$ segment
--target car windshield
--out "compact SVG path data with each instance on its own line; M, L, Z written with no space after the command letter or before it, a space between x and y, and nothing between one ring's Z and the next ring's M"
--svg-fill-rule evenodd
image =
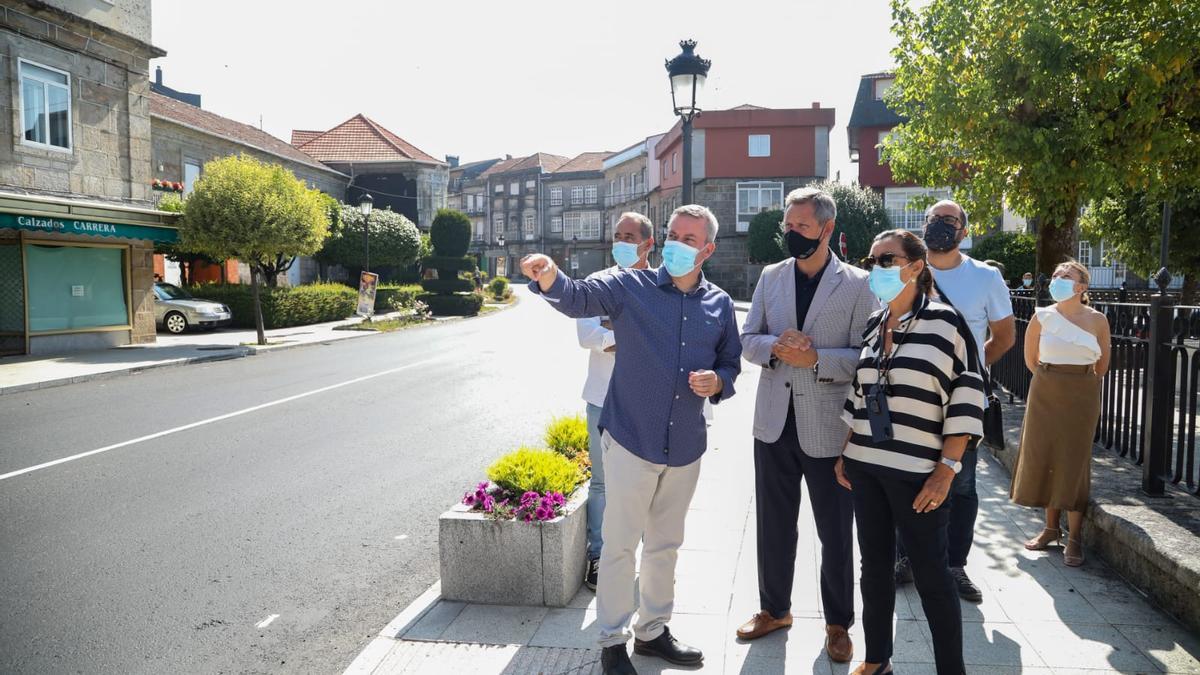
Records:
M172 284L158 283L155 287L162 299L192 299L191 295L182 289Z

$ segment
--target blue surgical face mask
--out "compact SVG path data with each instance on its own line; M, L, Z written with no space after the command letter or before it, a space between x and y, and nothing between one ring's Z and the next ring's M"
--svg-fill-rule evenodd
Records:
M1076 295L1074 288L1075 282L1070 279L1063 277L1057 277L1050 282L1049 291L1052 298L1057 302L1062 302Z
M663 262L669 274L674 277L682 277L693 271L696 266L696 258L699 254L699 250L676 240L668 240L664 246L663 255Z
M877 265L871 269L869 276L869 285L870 289L882 303L887 304L897 297L908 283L901 280L901 270L908 266L885 268Z
M612 246L612 253L615 263L623 268L628 268L634 266L639 261L640 257L638 250L638 245L629 242L615 241Z
M1022 285L1027 288L1032 286L1032 281L1034 281L1030 278L1023 278L1022 281Z

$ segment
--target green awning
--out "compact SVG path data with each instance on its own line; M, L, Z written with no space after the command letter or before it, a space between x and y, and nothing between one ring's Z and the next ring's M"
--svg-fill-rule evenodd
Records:
M31 231L132 239L143 239L159 242L175 242L178 238L178 231L175 227L98 221L70 218L58 218L39 215L28 215L12 213L0 213L0 228L7 228Z

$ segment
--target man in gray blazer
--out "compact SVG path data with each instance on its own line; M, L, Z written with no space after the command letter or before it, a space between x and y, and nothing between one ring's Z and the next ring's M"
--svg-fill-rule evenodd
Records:
M785 199L784 238L790 258L765 268L756 287L741 337L744 359L761 367L753 429L756 482L758 571L761 611L736 631L739 638L751 640L792 624L790 609L798 533L797 522L801 496L801 479L807 484L822 550L820 584L826 623L826 648L834 662L849 662L854 652L847 630L854 622L852 553L852 504L850 493L838 486L833 469L846 437L845 427L837 422L858 362L867 318L879 306L868 286L868 273L839 261L828 246L835 228L836 206L829 194L811 187L793 190Z

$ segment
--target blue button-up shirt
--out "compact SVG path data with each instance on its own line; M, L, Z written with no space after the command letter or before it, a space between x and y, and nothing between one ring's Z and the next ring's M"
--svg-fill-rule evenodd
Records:
M537 281L530 282L531 291L543 295L554 308L573 319L609 315L617 341L616 361L599 425L618 443L647 462L683 467L699 459L708 446L702 399L687 384L690 372L711 369L722 379L723 389L710 399L714 404L735 394L734 381L740 371L741 348L733 302L728 294L701 276L697 287L685 295L676 288L665 268L645 270L625 269L583 280L572 280L560 271L549 291L542 293Z

